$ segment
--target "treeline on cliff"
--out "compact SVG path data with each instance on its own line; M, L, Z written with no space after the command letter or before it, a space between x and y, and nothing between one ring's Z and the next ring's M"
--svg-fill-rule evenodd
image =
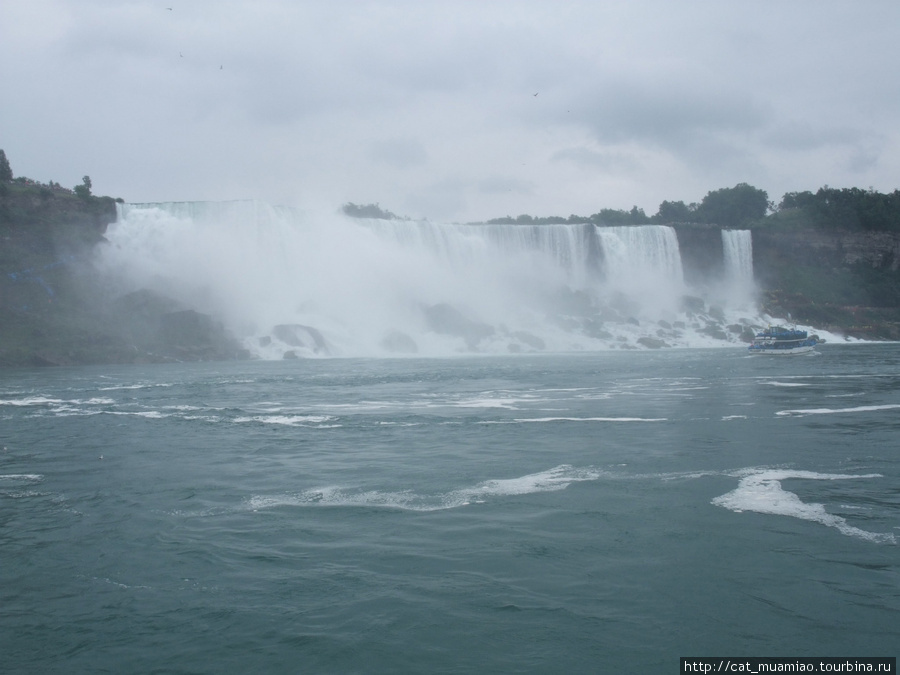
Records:
M856 188L831 188L826 185L815 192L807 191L786 193L779 204L770 201L767 192L745 183L740 183L733 187L711 191L698 203L686 204L682 201L662 201L656 214L649 216L635 205L630 211L605 208L588 216L571 215L567 217L557 216L540 217L523 214L516 217L507 216L488 220L488 224L538 224L591 223L608 226L681 223L712 224L727 228L749 227L762 224L821 228L833 230L889 231L900 232L900 189L887 194Z

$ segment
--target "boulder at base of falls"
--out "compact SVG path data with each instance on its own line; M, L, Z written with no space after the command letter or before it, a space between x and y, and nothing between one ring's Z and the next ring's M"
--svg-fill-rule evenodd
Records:
M514 331L510 335L533 350L542 350L546 349L546 342L541 338L525 331Z
M177 358L189 360L218 360L232 358L246 358L245 350L237 346L221 324L205 314L189 309L160 315L159 336L160 347Z
M654 349L658 349L667 347L671 346L661 339L650 337L644 336L646 337L641 337L636 340L637 343L647 348Z
M322 333L313 327L297 324L283 324L275 326L272 330L272 333L275 338L292 347L298 347L306 349L315 354L327 354L329 351L327 343Z
M470 350L475 350L482 339L495 335L495 329L490 325L472 320L466 317L457 309L446 303L440 303L423 309L429 329L436 333L462 338Z
M384 337L381 343L382 348L389 352L403 354L413 354L418 353L418 346L412 337L400 331L393 331Z

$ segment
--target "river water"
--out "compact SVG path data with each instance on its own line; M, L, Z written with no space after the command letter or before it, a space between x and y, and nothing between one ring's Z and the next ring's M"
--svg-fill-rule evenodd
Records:
M676 672L679 656L896 656L900 602L900 345L827 345L810 357L750 357L740 348L433 359L338 359L13 370L0 372L0 650L4 673L249 673Z

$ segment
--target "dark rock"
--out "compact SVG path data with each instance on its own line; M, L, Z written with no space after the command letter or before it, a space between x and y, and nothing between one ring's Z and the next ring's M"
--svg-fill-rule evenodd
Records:
M705 309L705 301L700 297L686 295L682 297L682 308L685 312L692 313L702 313Z
M708 325L698 330L698 332L720 340L727 340L728 336L720 326L715 324L708 324Z
M511 333L511 336L535 350L542 350L546 349L546 343L539 337L525 331L516 331Z
M380 345L387 351L394 353L414 354L418 352L418 347L414 339L405 333L398 331L393 331L385 336Z
M657 349L667 347L671 347L666 342L662 340L657 338L649 337L645 336L637 339L636 342L641 345L645 347L653 349Z
M466 317L458 310L446 303L423 308L427 324L430 330L436 333L463 338L470 350L476 349L481 340L494 335L495 329L490 325L475 321Z
M289 346L305 348L316 354L327 354L329 350L325 339L321 332L312 327L298 324L284 324L275 326L272 330L273 336Z

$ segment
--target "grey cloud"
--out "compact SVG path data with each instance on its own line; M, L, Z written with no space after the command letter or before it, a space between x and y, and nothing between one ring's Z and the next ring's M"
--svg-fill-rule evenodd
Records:
M655 207L661 199L699 200L705 191L747 180L776 195L791 190L860 183L893 190L900 184L900 136L896 123L900 97L890 83L900 49L895 36L900 4L875 2L864 10L842 3L769 3L765 9L690 0L678 5L650 0L627 3L518 1L514 3L437 0L326 1L184 0L170 11L150 0L43 0L0 3L0 76L5 85L0 117L4 148L17 173L74 184L89 172L96 191L135 200L256 198L296 204L325 195L377 201L395 211L464 220L511 211L541 213L584 212L599 208Z
M522 195L529 195L534 193L535 186L530 181L509 177L494 176L476 182L475 187L476 191L482 194L490 195L512 193Z
M638 168L639 162L633 154L618 151L598 150L585 147L570 147L559 150L550 157L555 161L568 161L585 167L592 168L605 172L618 172L624 170L632 170Z
M581 108L581 117L601 142L635 141L648 143L675 150L695 142L697 138L716 132L747 133L758 129L765 123L766 115L748 96L733 92L707 91L696 87L662 86L655 82L611 84L596 91Z
M411 139L396 138L372 143L369 154L376 161L390 165L396 168L403 169L423 166L427 161L428 155L423 145L418 141Z

